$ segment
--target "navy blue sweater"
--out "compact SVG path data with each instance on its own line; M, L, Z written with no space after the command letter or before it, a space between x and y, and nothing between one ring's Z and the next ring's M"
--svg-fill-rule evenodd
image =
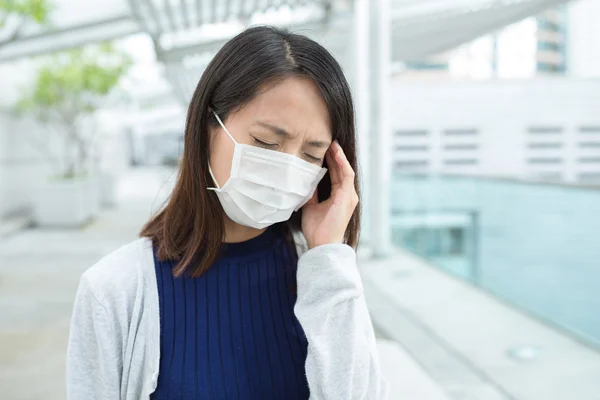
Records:
M196 279L188 277L174 278L172 274L173 262L155 261L159 298L161 335L160 340L160 368L157 387L152 399L229 399L284 400L309 399L309 393L304 368L307 350L307 342L301 327L294 314L297 259L292 248L284 239L281 227L276 225L257 237L245 242L226 244L220 258L202 277Z

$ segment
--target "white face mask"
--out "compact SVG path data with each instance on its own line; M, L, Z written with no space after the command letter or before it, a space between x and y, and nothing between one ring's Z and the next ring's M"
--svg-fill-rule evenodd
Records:
M299 210L312 196L318 184L325 174L327 170L290 154L237 143L216 113L213 112L220 125L234 143L235 148L232 161L230 177L222 187L219 186L209 165L209 171L217 188L207 188L215 191L225 212L230 219L239 224L257 229L262 229L279 222L288 220L293 212Z

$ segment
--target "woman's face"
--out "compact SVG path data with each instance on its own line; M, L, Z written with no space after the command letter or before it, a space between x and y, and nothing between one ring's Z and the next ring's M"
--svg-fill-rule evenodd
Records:
M322 166L325 154L332 141L329 115L326 104L321 97L315 84L308 78L292 77L265 87L258 96L238 110L234 110L223 123L238 143L251 145L291 154L316 165ZM229 180L234 144L226 133L220 126L211 130L210 166L218 183L221 187Z

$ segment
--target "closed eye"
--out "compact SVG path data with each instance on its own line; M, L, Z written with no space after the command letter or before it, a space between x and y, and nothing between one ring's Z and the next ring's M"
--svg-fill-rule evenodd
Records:
M310 162L317 164L322 164L323 160L322 158L313 156L309 154L305 153L305 155Z
M265 148L270 149L276 148L278 145L279 144L268 143L260 140L253 136L255 145Z
M254 140L254 144L259 147L260 147L273 150L278 148L279 144L275 143L271 143L265 142L253 136L252 136ZM304 153L304 155L308 161L315 164L322 165L323 161L323 158L314 156L307 153Z

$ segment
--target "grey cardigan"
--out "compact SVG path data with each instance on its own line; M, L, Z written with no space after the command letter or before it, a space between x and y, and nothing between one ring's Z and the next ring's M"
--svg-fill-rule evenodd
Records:
M67 400L131 400L148 399L155 389L159 372L160 345L158 295L151 241L147 239L140 239L106 256L82 275L74 306L67 356ZM365 303L354 250L348 246L339 244L325 245L306 251L304 238L296 234L295 238L300 257L298 262L297 283L298 297L294 311L307 336L308 350L305 366L311 400L387 399L387 383L381 375L372 324Z

